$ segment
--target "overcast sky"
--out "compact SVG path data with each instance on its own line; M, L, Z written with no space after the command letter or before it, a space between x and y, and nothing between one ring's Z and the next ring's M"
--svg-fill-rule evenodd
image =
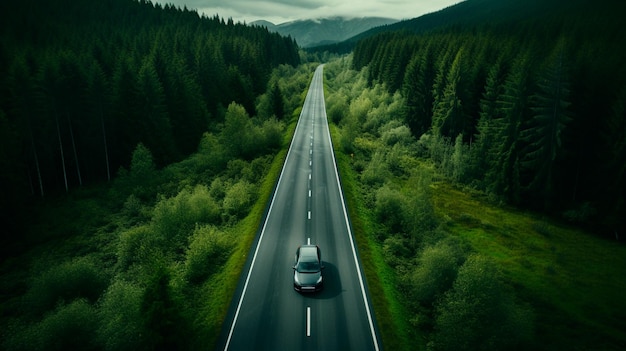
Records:
M462 0L328 0L153 0L153 2L164 4L169 3L181 7L185 5L190 9L194 9L201 13L211 16L216 14L225 19L231 18L236 22L244 22L248 23L258 20L266 20L278 24L299 19L323 18L335 16L358 17L386 17L400 20L418 17L424 14L436 11L457 3Z

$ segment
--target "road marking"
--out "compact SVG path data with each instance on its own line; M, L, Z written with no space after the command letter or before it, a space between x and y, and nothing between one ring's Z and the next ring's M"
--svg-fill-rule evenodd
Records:
M292 150L298 131L302 128L301 125L303 111L301 111L286 157L275 189L271 201L267 214L264 219L263 225L252 259L239 300L228 335L224 349L225 351L229 349L230 344L240 312L254 266L268 223L268 218L270 218L276 198L276 194L282 182L286 166L291 155ZM309 89L305 102L312 93L312 89ZM312 135L310 139L314 139Z
M358 260L353 236L350 224L346 206L337 167L336 159L329 127L327 123L325 124L330 147L331 155L334 167L333 167L339 191L346 227L348 234L358 278L360 284L361 292L367 315L371 335L375 350L376 351L380 350L377 336L375 330L371 311L368 302L363 279ZM322 105L323 117L327 118L324 99L322 99Z
M311 336L311 324L310 326L311 320L311 308L309 307L307 307L306 326L306 336L309 337Z

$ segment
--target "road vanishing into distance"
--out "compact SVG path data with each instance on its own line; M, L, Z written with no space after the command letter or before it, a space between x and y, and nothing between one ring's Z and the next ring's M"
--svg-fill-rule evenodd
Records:
M278 183L259 236L253 245L238 288L233 299L216 350L380 350L379 339L372 310L359 261L338 176L326 115L323 90L323 66L319 66L315 72ZM308 243L319 245L324 266L324 290L313 294L300 294L293 289L293 273L294 258L297 246Z

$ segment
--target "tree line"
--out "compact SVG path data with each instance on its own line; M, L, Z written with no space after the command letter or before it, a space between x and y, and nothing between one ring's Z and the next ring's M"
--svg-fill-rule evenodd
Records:
M368 84L382 83L391 91L400 91L406 99L403 115L413 135L429 148L430 155L447 175L456 180L488 192L501 201L552 214L557 213L574 222L591 225L613 235L624 231L626 187L626 108L626 71L621 63L626 57L624 50L618 50L626 41L616 16L621 5L608 3L595 9L582 6L563 13L557 12L515 23L479 24L460 27L451 26L419 34L407 31L387 32L360 41L354 51L353 68L360 70L367 68Z
M297 65L300 61L296 42L291 37L283 37L259 27L252 27L215 17L208 17L186 8L155 4L144 0L108 0L93 2L70 0L5 2L0 7L0 121L1 149L3 208L14 208L23 198L44 196L61 192L80 185L112 179L120 167L129 167L131 155L138 143L143 143L153 154L157 168L178 161L196 151L202 134L222 121L227 106L234 101L243 106L250 115L255 115L256 98L267 91L272 69L282 64Z

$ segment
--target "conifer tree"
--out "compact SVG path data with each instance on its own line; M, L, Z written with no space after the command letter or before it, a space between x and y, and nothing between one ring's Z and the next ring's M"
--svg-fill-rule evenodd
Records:
M567 109L570 104L569 100L569 84L566 67L564 42L560 41L547 63L538 82L538 92L532 96L532 107L533 117L528 126L523 132L521 136L528 144L521 164L532 173L528 189L543 200L543 209L549 209L553 206L552 202L554 194L553 183L556 171L554 165L558 156L562 151L562 133L571 119Z
M494 159L485 176L487 189L493 193L501 195L511 203L517 203L520 199L520 177L519 173L520 145L520 133L522 125L526 118L528 107L527 97L528 93L528 58L522 53L513 63L510 71L505 80L502 93L497 102L499 112L493 121L495 134L493 147L489 153Z
M457 53L445 80L446 84L442 94L435 100L435 104L433 110L433 114L432 129L434 134L449 137L454 137L460 133L464 128L464 114L459 94L461 77L461 62L463 55L463 49L460 49Z
M432 89L434 77L434 70L432 60L430 45L419 51L411 60L407 67L404 79L403 89L407 108L406 121L414 136L418 137L425 133L431 125L432 121L432 114L433 100Z
M472 149L472 156L473 160L472 164L473 174L476 179L486 180L484 177L488 170L495 166L497 155L494 154L497 149L496 139L499 135L498 131L495 125L494 120L501 118L500 114L501 112L498 108L498 101L503 89L503 78L501 65L499 62L491 67L487 79L484 93L480 103L480 116L477 127L478 133L476 137L476 141Z
M139 102L139 119L140 128L139 132L141 136L139 141L144 143L153 152L158 165L164 165L176 159L176 152L172 137L171 126L165 103L165 98L164 91L151 58L149 57L144 60L138 76Z

